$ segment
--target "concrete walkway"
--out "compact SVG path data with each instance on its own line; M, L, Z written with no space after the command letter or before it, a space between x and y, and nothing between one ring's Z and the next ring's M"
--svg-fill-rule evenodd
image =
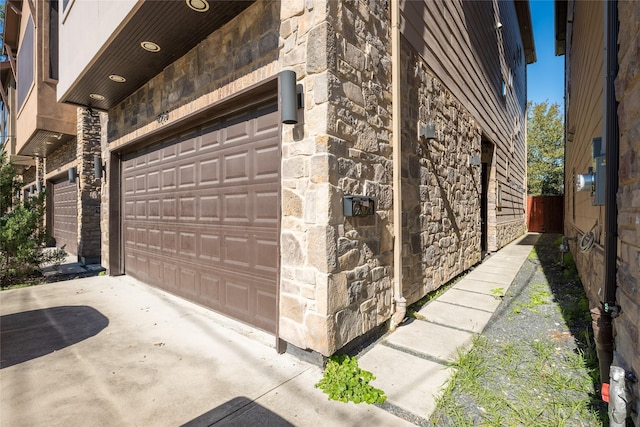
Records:
M0 426L59 426L80 425L103 426L210 426L214 425L261 426L360 425L407 426L428 418L434 409L435 397L450 375L445 363L455 358L458 348L468 348L474 334L481 332L499 303L491 291L500 288L505 293L538 237L531 235L511 244L488 259L443 294L419 311L425 320L414 320L383 338L360 358L360 365L378 377L374 384L386 392L389 401L382 406L346 404L329 400L314 384L322 377L322 370L288 354L277 355L273 347L273 337L125 276L116 277L98 276L6 291L0 293Z
M377 379L371 384L387 392L387 405L410 419L428 419L434 411L436 398L452 374L446 363L455 359L459 351L469 350L473 336L482 332L500 304L499 294L505 294L540 235L531 233L518 239L491 256L437 298L431 301L418 312L419 319L408 322L383 338L380 342L360 357L359 364L362 368L373 372Z

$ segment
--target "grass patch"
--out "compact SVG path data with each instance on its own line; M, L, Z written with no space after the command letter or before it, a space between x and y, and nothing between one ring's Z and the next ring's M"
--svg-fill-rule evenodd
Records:
M481 335L474 339L473 348L467 353L459 353L456 360L450 364L454 373L437 402L437 406L430 421L433 425L471 426L476 425L490 426L519 425L556 426L571 425L574 420L581 420L581 425L602 426L601 415L592 408L591 379L583 373L588 362L578 353L568 360L558 356L553 341L542 338L498 345L494 345Z
M608 414L597 390L600 384L598 366L589 313L589 304L575 269L574 259L567 254L564 267L560 265L559 248L562 236L542 235L536 244L536 250L530 253L529 260L536 261L535 270L522 292L516 295L505 320L529 322L519 333L520 328L496 326L496 329L476 338L469 354L460 354L451 366L454 372L451 379L442 392L428 425L449 426L608 426ZM498 289L491 293L498 295Z

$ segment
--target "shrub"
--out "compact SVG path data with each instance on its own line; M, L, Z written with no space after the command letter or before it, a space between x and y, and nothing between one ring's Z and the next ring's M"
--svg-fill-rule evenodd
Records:
M46 192L41 192L36 196L20 201L13 197L20 188L20 183L17 179L16 171L12 164L7 161L5 153L0 153L0 282L4 288L34 274L43 263L60 263L66 255L65 250L43 251L48 238L43 222L45 207Z

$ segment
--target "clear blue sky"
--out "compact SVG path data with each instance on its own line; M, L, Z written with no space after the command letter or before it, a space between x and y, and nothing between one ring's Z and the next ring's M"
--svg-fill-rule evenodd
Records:
M539 103L547 100L551 103L557 102L564 111L564 56L555 56L554 9L552 0L530 0L530 4L537 60L536 62L527 66L527 90L528 100L534 103Z

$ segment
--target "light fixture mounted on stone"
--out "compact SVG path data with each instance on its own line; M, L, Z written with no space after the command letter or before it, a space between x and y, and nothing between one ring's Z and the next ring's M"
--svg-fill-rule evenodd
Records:
M103 172L106 172L106 166L102 164L101 157L98 155L94 155L94 176L97 180L98 179L102 178L103 174Z
M281 112L281 120L283 124L298 124L298 109L303 108L303 102L302 85L296 85L296 73L291 70L286 70L279 73L279 100Z
M163 124L168 121L169 117L169 112L167 111L165 111L158 114L156 119L158 123Z
M74 167L72 167L68 169L68 182L70 183L74 183L76 180L76 168Z
M426 123L418 122L418 138L421 140L427 140L427 141L436 139L436 126L435 122L430 121Z

